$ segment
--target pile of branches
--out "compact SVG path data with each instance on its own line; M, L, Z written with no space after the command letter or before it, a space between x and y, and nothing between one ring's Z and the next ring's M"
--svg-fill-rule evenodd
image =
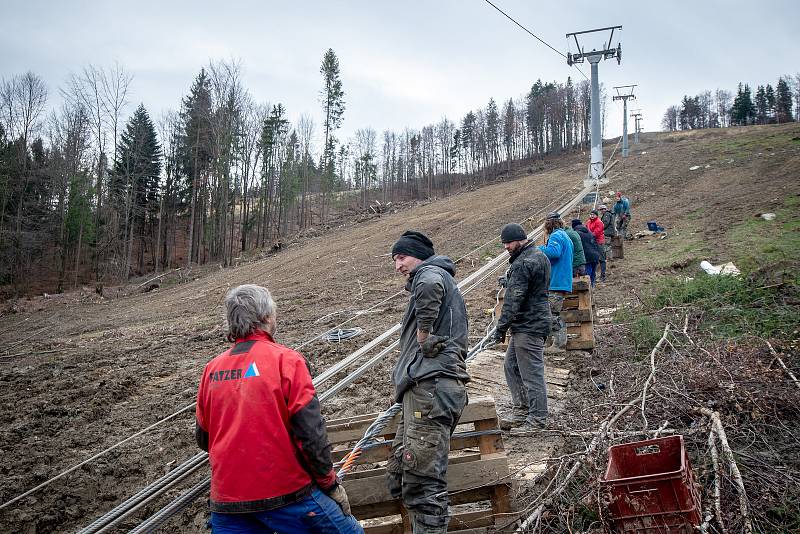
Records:
M519 532L602 532L612 525L607 506L608 498L599 482L606 470L608 446L675 434L683 435L695 478L700 487L703 533L787 532L800 530L800 387L791 363L797 360L797 346L780 346L759 338L742 338L734 342L704 335L697 327L702 317L686 309L661 310L654 318L663 328L663 333L648 354L636 354L623 327L612 330L577 381L578 393L573 395L551 431L562 434L566 445L562 456L546 459L547 467L534 485L524 488L517 501L522 504L520 517L507 528Z

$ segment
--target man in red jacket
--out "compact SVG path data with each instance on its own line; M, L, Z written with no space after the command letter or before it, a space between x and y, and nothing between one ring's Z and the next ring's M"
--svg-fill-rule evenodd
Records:
M604 224L600 218L597 210L593 209L590 213L589 217L585 224L589 231L594 235L596 242L599 246L600 252L600 280L605 282L606 270L606 252L604 232Z
M196 436L198 445L209 453L212 475L210 504L214 534L235 532L294 533L364 533L351 514L348 499L333 470L329 443L318 400L306 362L300 354L275 342L272 336L276 327L276 311L274 302L268 290L257 285L242 285L230 291L224 300L229 336L234 345L207 364L199 385L196 408Z

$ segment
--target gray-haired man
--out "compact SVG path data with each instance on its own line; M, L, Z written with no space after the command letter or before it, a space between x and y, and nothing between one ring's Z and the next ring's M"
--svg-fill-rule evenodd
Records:
M210 502L213 533L271 532L301 534L363 534L363 529L351 514L348 498L333 469L330 447L318 400L306 362L300 354L275 342L272 336L276 326L275 305L268 289L255 285L243 285L230 290L225 299L228 338L235 344L207 364L200 381L196 406L196 438L199 446L209 453L212 474Z
M432 242L421 232L406 231L393 246L392 253L396 271L407 278L405 288L411 295L402 323L400 342L400 355L392 374L396 402L403 403L402 415L387 467L387 478L390 491L395 498L401 498L412 519L414 534L443 534L447 532L449 502L446 477L451 436L467 402L465 385L469 378L466 367L468 325L465 303L453 277L456 268L448 257L435 255Z

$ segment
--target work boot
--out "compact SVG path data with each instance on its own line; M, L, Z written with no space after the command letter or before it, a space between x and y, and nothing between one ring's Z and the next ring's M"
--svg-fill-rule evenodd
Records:
M523 424L524 424L527 418L527 412L519 412L515 411L510 414L500 418L500 426L501 430L510 430Z
M526 420L523 424L511 429L508 435L515 436L529 436L534 434L546 428L545 421L535 420L533 422Z

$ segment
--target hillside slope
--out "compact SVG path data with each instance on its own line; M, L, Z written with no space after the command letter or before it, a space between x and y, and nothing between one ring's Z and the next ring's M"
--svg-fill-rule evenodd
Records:
M19 311L0 316L0 443L5 461L0 469L4 482L0 495L2 502L193 401L203 363L224 348L221 302L227 289L242 283L259 283L272 289L279 308L279 341L294 347L358 312L374 306L402 289L403 280L394 273L388 253L396 236L409 227L428 233L439 252L457 259L495 238L504 222L536 219L577 192L586 167L584 154L563 156L547 170L355 224L292 245L260 261L211 273L181 284L111 300L76 294L38 298L18 304ZM668 228L670 237L663 241L634 241L626 250L626 261L613 264L610 283L596 291L601 306L627 301L644 282L702 256L715 262L729 259L728 248L747 243L743 236L726 230L760 212L777 212L800 193L800 126L792 125L644 135L641 144L632 146L631 157L616 166L609 189L622 189L631 198L636 229L652 218ZM0 530L38 532L78 528L195 452L191 412L55 483L14 509L0 511ZM316 374L399 320L406 300L402 294L353 319L348 325L364 328L365 335L339 345L316 341L303 348ZM349 415L387 406L390 359L327 405L326 412ZM473 336L479 336L489 319L483 310L493 305L493 279L467 297ZM460 261L458 279L478 268L486 258L502 251L495 241ZM187 531L195 531L202 521L203 506L198 502L184 518Z

